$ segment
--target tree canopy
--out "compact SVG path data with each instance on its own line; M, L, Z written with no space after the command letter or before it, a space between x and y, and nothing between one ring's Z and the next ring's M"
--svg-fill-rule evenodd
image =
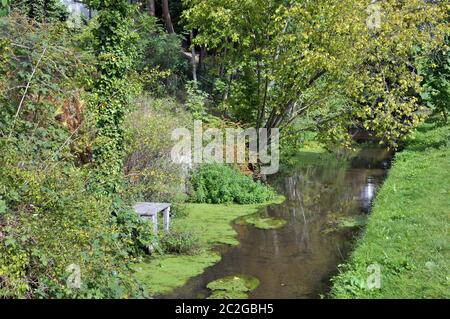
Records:
M370 5L365 1L336 0L326 1L289 1L185 0L185 5L189 8L183 12L188 28L197 30L196 44L205 46L215 52L214 59L221 66L214 70L216 76L215 87L222 95L222 106L231 117L262 127L282 127L301 116L308 116L331 137L344 141L349 123L363 126L394 146L398 139L412 130L418 121L417 93L421 79L413 63L413 46L421 46L426 51L442 40L445 27L441 24L446 8L446 2L427 2L420 0L404 2L389 0ZM345 119L344 125L339 119Z

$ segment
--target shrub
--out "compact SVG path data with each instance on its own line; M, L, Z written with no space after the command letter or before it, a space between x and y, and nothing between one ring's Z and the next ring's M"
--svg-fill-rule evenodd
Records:
M159 244L160 249L165 253L180 254L188 255L190 254L194 254L199 251L200 245L197 238L192 234L188 232L171 232L161 236Z
M186 106L187 110L191 113L193 118L196 120L207 120L208 115L206 111L206 106L209 102L209 95L205 92L199 89L197 83L191 81L186 84Z
M67 8L62 4L60 0L24 0L20 1L12 1L11 9L19 12L27 16L31 19L34 19L38 21L54 22L57 21L64 21L68 18L69 14Z
M193 189L193 193L191 198L193 202L202 203L210 203L219 204L224 203L228 204L233 203L243 204L260 203L273 199L276 194L271 188L259 182L255 182L249 177L237 170L229 166L214 164L208 164L202 166L191 175L191 182Z

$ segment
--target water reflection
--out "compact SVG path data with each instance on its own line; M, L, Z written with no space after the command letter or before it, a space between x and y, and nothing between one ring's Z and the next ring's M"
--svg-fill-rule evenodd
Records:
M365 185L363 189L360 197L361 199L361 207L364 212L369 212L372 202L373 199L375 195L376 189L376 185L374 182L374 178L370 175L367 180L367 184Z
M303 167L295 167L278 175L269 182L287 197L285 203L267 207L261 211L261 215L286 219L286 226L277 230L259 230L249 226L235 225L240 243L238 247L224 249L222 261L209 268L201 275L191 279L187 284L167 297L176 298L195 298L199 296L207 296L210 292L205 288L209 282L225 276L242 273L258 277L261 284L249 297L254 298L316 298L321 293L326 292L330 277L337 272L337 266L348 256L356 231L350 229L325 233L331 219L337 217L347 217L367 213L376 192L386 173L388 153L382 150L371 149L363 153L348 165L327 165Z

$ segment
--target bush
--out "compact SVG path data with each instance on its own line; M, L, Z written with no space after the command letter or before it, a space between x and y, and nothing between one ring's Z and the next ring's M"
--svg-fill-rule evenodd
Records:
M239 171L229 166L214 164L208 164L202 166L191 175L191 182L194 192L191 197L192 201L198 203L229 204L233 203L244 204L261 203L275 198L276 194L271 188L259 182L255 182L249 177L243 174Z
M43 21L48 22L64 21L69 17L69 13L66 7L62 4L60 0L24 0L20 1L11 1L11 9L19 12L24 15L32 19L43 22Z
M197 253L200 249L200 245L197 238L188 232L171 232L161 236L159 244L160 249L165 253L179 254L188 255Z

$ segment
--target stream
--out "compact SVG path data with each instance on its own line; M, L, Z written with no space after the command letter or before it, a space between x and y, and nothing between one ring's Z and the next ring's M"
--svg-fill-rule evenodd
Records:
M222 261L206 269L204 273L189 280L185 286L177 289L167 297L180 299L189 298L206 298L212 293L205 286L210 282L226 276L244 274L256 277L261 281L259 287L249 294L249 298L318 298L329 291L331 278L338 273L338 265L345 262L354 246L356 237L362 232L360 227L336 227L335 221L341 218L361 218L369 213L372 201L379 187L385 178L392 155L387 150L376 148L368 148L359 152L357 156L346 162L339 161L332 157L327 162L308 166L300 165L285 169L269 179L269 183L287 198L282 204L268 206L260 211L260 215L285 219L288 223L280 229L262 230L249 225L234 225L240 245L235 247L221 247Z

